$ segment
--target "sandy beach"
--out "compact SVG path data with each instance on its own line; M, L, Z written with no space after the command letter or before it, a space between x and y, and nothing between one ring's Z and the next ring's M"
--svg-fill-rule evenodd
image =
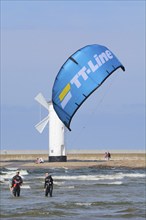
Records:
M112 157L110 161L108 161L104 160L104 158L103 154L94 154L90 153L92 154L68 154L67 157L67 162L48 162L48 155L44 154L38 155L34 154L28 155L14 154L16 155L1 155L1 158L0 167L17 167L20 169L24 168L29 169L35 169L39 168L45 169L53 167L56 168L64 167L65 168L71 168L92 167L118 167L139 168L145 168L146 166L146 157L145 153L116 153L112 154ZM38 164L34 163L37 156L41 157L44 159L44 163Z

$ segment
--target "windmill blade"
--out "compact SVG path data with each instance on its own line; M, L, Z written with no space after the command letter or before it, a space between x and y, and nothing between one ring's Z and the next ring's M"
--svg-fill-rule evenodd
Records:
M46 117L36 125L35 126L36 129L41 133L42 133L45 127L49 121L49 115Z
M40 92L35 98L35 100L43 106L48 110L49 110L49 106L46 100L42 94Z

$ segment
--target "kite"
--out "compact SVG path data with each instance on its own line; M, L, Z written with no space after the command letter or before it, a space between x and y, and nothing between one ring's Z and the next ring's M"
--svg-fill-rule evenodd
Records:
M116 57L107 47L95 44L93 45L89 45L77 50L74 54L70 56L62 66L55 79L52 91L52 100L53 106L58 116L68 129L70 130L70 124L73 117L76 112L83 103L95 90L99 88L106 79L114 72L120 67L124 72L125 70L124 66L121 63Z

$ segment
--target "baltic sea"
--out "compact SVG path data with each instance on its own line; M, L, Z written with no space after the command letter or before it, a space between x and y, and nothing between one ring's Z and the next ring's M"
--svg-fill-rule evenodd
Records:
M146 178L145 169L117 168L80 168L76 169L60 168L36 169L20 170L20 173L23 178L24 183L21 189L21 197L13 197L9 189L10 180L17 170L17 166L13 168L1 168L0 174L1 200L1 219L6 220L41 220L47 220L45 219L57 220L61 219L68 220L87 220L123 220L127 219L136 220L144 220L146 216L145 206L146 200L146 190L145 182ZM49 172L52 176L54 180L54 184L53 197L45 197L43 188L45 172Z

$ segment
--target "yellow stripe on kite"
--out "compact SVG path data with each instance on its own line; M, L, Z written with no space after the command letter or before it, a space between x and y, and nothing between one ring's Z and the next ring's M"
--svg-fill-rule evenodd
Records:
M62 101L66 95L69 91L71 86L70 87L70 83L68 83L64 89L62 91L59 96L60 101Z

